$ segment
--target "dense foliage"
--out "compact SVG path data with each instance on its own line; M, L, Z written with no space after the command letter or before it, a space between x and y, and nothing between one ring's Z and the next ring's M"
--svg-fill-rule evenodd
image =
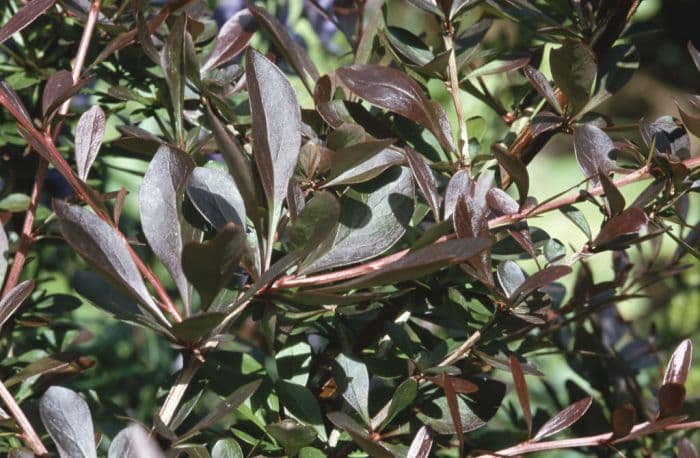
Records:
M700 136L700 95L679 95L675 117L616 119L597 110L626 86L640 66L637 46L649 32L633 22L640 0L399 0L226 2L220 6L200 0L173 0L157 5L137 0L4 0L0 16L0 144L3 152L1 210L0 396L4 403L0 451L16 457L56 453L65 457L426 456L507 456L569 448L593 455L649 456L650 451L698 457L689 435L697 425L697 401L690 388L693 328L670 339L641 317L641 325L623 319L618 307L649 297L660 314L669 314L675 297L697 306L698 211L700 159L692 154L690 135ZM534 179L558 174L536 156L552 141L559 141L580 167L564 171L568 185L533 197ZM689 42L679 72L700 71L700 52ZM554 235L562 219L578 234L564 240Z

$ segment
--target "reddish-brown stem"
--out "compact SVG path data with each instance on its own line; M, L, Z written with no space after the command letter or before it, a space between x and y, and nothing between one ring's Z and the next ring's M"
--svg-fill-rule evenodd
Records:
M0 396L10 412L17 422L23 432L25 441L34 453L39 456L48 456L48 451L43 444L41 440L10 392L7 389L4 384L0 381Z
M346 280L379 270L408 254L410 250L406 249L364 264L332 272L305 277L291 276L282 277L273 284L270 289L284 289L307 286L322 285L338 281ZM539 206L513 214L496 217L489 221L489 227L494 228L508 225L569 205L579 202L584 199L578 190L570 194L558 198ZM622 187L649 177L649 166L644 166L614 181L616 187ZM694 157L683 162L683 165L690 169L700 166L700 157ZM588 190L588 194L595 196L605 194L601 185ZM455 233L439 238L436 242L444 241L455 237Z
M633 440L644 435L646 430L650 425L649 421L634 426L629 434L618 439L611 440L613 433L608 433L585 437L541 442L524 442L515 446L500 450L491 454L480 455L479 458L491 458L507 456L514 456L541 451L571 448L597 446L619 443ZM662 431L667 431L700 428L700 421L671 424L660 427L647 432L648 433Z
M17 285L25 263L27 253L33 241L32 229L44 181L48 168L48 162L41 157L38 167L30 199L30 205L26 212L17 250L16 250L12 264L2 292L3 297Z

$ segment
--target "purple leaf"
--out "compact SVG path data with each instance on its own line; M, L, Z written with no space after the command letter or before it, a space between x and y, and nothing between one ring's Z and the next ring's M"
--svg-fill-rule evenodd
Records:
M671 383L675 383L684 384L686 380L691 366L693 349L692 343L690 339L686 339L677 346L670 358L665 371L662 384Z
M558 279L572 272L571 267L564 265L554 265L545 268L535 273L521 284L516 291L512 295L514 305L520 302L525 297L535 290L548 285Z
M228 62L240 53L247 45L256 30L256 24L250 11L246 10L241 10L228 19L221 28L216 38L211 52L202 65L202 72L213 70L219 66Z
M514 384L518 398L528 430L528 437L530 437L532 433L532 416L527 386L522 369L519 361L515 355L511 355L510 360L510 366L514 382Z
M561 411L543 425L533 437L532 442L536 442L555 434L567 428L576 422L586 413L592 402L592 398L588 397L573 404Z
M641 209L634 207L630 207L612 218L606 223L592 243L592 245L596 250L601 249L612 242L619 237L636 233L640 231L649 221L647 216Z
M471 189L471 179L468 172L465 170L459 170L453 175L448 184L445 192L445 196L443 205L444 209L444 219L447 220L453 213L460 197L461 196L469 194Z
M81 115L76 127L75 140L75 150L76 164L79 178L86 182L91 167L100 149L104 135L105 129L105 114L99 106L94 106Z
M590 124L584 124L574 129L574 136L573 134L575 155L578 163L587 178L590 178L594 185L598 185L598 173L608 173L614 170L616 163L610 156L615 149L613 142L605 132L599 128Z
M508 153L507 151L497 145L494 145L491 150L494 156L500 165L514 181L518 190L519 196L519 202L522 204L527 197L529 190L529 175L525 164L517 157Z
M423 126L432 132L446 151L454 151L454 147L451 129L446 113L439 104L428 99L416 82L408 77L405 73L393 68L376 65L354 65L347 67L336 69L335 74L345 87L350 91L373 105L399 114Z
M0 301L0 328L2 328L3 324L13 315L31 293L35 284L33 280L25 280L17 285L4 295Z
M550 105L553 109L554 108L560 115L563 111L554 91L554 90L545 76L537 69L531 66L527 66L524 70L526 76L535 89Z
M413 440L410 446L406 456L418 458L428 458L433 444L433 440L431 436L430 431L426 426L422 426L418 431Z
M436 183L431 169L423 157L417 151L407 146L405 149L406 156L414 177L437 222L440 221L439 211L440 203L440 196L438 193Z
M512 197L500 188L491 188L488 192L486 198L488 206L493 210L499 214L505 215L516 214L519 210L519 205Z
M27 4L15 14L10 19L0 30L0 44L4 43L6 40L14 34L20 31L33 22L54 4L56 0L33 0Z
M48 117L56 106L61 103L70 92L74 85L73 79L70 71L66 70L60 70L50 76L47 82L42 95L42 109L44 117Z

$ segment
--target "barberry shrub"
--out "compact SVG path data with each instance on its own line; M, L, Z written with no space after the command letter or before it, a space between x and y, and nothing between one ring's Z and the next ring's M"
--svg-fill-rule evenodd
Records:
M698 457L689 435L698 424L693 396L685 397L692 359L692 340L659 341L656 330L623 319L617 308L649 296L663 315L676 297L697 300L698 225L696 208L700 159L692 155L689 135L700 136L700 95L678 96L676 116L620 120L595 111L625 86L639 67L634 16L640 1L380 0L240 3L217 24L203 0L172 0L156 6L144 1L6 0L0 16L0 140L3 152L0 325L2 428L0 447L12 456L48 455L51 449L64 457L427 456L508 456L570 448L596 455L648 456L651 451ZM531 182L532 169L551 166L534 158L555 137L579 169L537 171L537 176L573 176L561 190ZM700 52L689 42L684 66L700 65ZM575 234L563 241L550 234L563 224ZM106 313L85 312L85 301ZM311 26L329 41L321 44Z

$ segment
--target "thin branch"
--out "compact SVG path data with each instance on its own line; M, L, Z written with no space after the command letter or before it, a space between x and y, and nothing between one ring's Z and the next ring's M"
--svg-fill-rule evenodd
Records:
M456 58L453 40L453 36L454 30L449 20L445 26L446 29L443 35L443 39L446 49L450 52L448 64L449 83L444 82L452 98L456 113L459 135L458 147L460 158L460 165L467 168L471 167L468 148L469 147L467 126L464 117L464 112L461 100L458 74L458 70L456 66Z
M290 276L282 277L271 286L270 290L320 285L350 279L379 270L409 254L410 249L405 249L392 254L364 264L332 272L306 277ZM545 204L513 214L496 217L489 221L489 228L495 228L509 225L584 200L578 190L568 195L550 201ZM649 166L644 166L639 169L624 176L614 181L615 186L619 188L650 177ZM681 163L689 169L700 166L700 157L694 157ZM597 196L605 193L601 185L588 190L589 195ZM440 242L457 237L454 233L440 238L435 242Z
M606 433L593 436L540 442L526 442L489 454L479 455L479 458L494 458L506 456L515 456L542 451L595 446L601 446L609 443L614 444L630 441L651 433L662 431L669 431L700 428L700 421L678 423L661 426L658 429L653 427L653 423L647 422L641 423L634 426L629 434L618 439L612 439L613 433Z
M23 432L26 443L37 456L48 456L48 451L43 444L41 440L10 392L7 389L4 384L0 381L0 397L8 408Z

